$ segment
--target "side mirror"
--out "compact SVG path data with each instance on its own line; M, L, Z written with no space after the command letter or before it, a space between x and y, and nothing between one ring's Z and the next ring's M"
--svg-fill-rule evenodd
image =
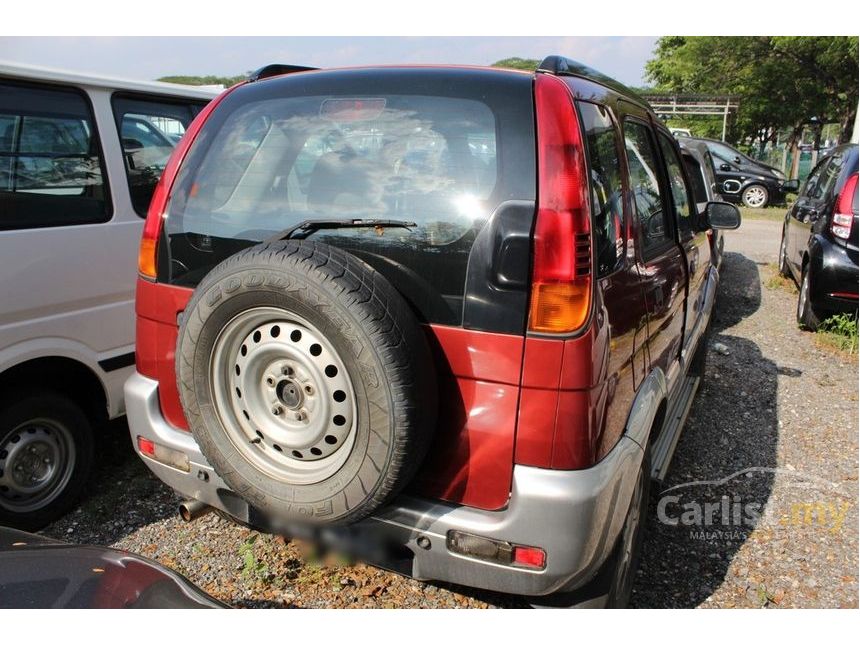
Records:
M741 224L741 215L738 207L731 203L713 201L707 203L704 214L709 228L717 229L730 230L738 229Z
M783 192L795 193L799 192L800 184L800 180L798 179L786 180L782 185Z
M723 171L730 171L732 170L731 166L727 163L724 163L720 165L720 170Z

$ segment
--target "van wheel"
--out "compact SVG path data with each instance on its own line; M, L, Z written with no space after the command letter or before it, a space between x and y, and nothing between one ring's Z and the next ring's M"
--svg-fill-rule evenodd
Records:
M93 460L93 435L90 420L80 407L71 399L53 392L21 392L16 396L7 396L0 405L0 524L30 531L38 530L66 513L77 501L91 472Z
M650 495L651 470L650 447L645 450L639 470L635 487L620 535L610 556L592 580L583 587L571 592L561 592L545 597L530 599L533 608L625 608L629 603L636 574L638 570Z
M810 297L810 290L811 288L809 270L809 263L803 267L800 287L798 295L797 314L797 322L800 327L814 332L818 327L820 323L820 318L813 309Z
M741 196L742 201L745 206L751 208L765 208L769 201L769 197L768 190L763 186L757 184L753 184L744 189Z
M252 247L222 262L199 285L183 316L177 346L177 376L183 408L193 434L206 458L234 492L258 509L281 519L343 524L358 521L392 498L414 476L427 450L435 424L436 388L434 364L427 340L405 301L387 280L360 259L328 245L304 241L286 241Z

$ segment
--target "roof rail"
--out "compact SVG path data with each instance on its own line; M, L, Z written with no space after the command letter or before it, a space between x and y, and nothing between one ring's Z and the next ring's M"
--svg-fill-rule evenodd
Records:
M275 76L300 72L317 70L318 68L294 65L278 64L271 64L260 68L250 74L248 78L248 82L254 82Z
M579 62L557 55L550 55L543 59L537 68L536 72L561 76L565 75L582 77L602 84L649 108L648 102L630 88L610 77Z

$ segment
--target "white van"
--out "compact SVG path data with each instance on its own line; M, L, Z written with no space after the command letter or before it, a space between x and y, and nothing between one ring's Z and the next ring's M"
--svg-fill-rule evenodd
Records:
M176 85L100 78L0 62L0 524L32 530L43 526L68 510L83 490L93 463L97 436L107 420L124 414L122 385L134 368L134 291L138 245L150 197L173 148L195 115L218 92Z

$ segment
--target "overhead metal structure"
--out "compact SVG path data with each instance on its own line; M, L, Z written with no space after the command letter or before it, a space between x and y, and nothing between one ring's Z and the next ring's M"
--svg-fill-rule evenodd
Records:
M722 135L721 139L725 142L728 119L729 115L738 111L740 102L737 96L677 94L651 94L642 96L651 106L655 113L659 116L671 117L676 116L722 116L723 120Z

